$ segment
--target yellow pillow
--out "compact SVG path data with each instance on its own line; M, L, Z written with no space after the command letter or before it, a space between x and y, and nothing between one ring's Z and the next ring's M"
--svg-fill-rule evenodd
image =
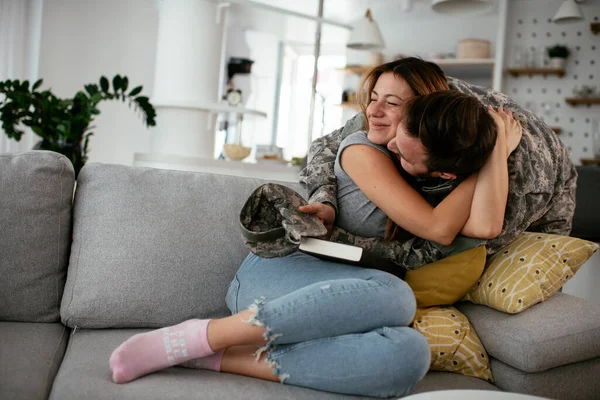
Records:
M532 306L549 298L561 288L593 254L598 248L598 244L577 238L550 234L524 232L513 242L489 258L484 272L477 284L467 293L463 300L488 306L497 310L512 314L519 313Z
M478 336L465 315L452 306L444 306L418 310L416 319L413 324L413 328L422 334L427 340L430 346L431 356L430 370L460 373L464 375L478 378L493 382L488 356Z
M417 307L427 307L441 305L450 305L461 299L476 283L483 271L486 261L486 253L485 246L480 246L452 256L447 257L439 261L424 265L417 269L407 271L405 279L414 292L417 302Z

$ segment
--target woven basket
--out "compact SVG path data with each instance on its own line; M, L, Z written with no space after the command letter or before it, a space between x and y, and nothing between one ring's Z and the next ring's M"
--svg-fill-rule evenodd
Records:
M459 41L458 45L457 54L457 58L462 59L484 59L490 57L490 43L488 40L478 39L464 39Z
M224 144L223 148L223 152L229 159L236 160L242 160L247 157L250 153L252 149L249 147L242 146L237 144Z

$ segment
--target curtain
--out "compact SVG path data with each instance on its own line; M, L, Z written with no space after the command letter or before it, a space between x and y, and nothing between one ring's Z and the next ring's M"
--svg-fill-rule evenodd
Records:
M32 83L38 79L39 60L43 4L43 0L0 0L0 81L11 79L28 80ZM8 138L0 127L0 153L25 151L32 148L37 139L31 131L25 133L19 142Z

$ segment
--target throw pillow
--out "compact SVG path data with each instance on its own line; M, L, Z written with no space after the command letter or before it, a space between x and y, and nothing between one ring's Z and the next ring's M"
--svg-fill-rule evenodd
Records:
M572 237L549 234L524 232L513 242L488 259L484 273L476 284L463 299L474 303L488 306L497 310L512 314L519 313L532 306L549 298L561 288L593 254L598 249L598 245L592 242Z
M413 328L422 334L427 340L430 346L431 356L431 363L430 370L438 371L453 372L482 379L493 382L493 378L490 367L487 353L478 336L465 315L452 306L434 307L418 310L416 319L413 324Z
M486 261L486 250L484 245L445 258L436 262L425 265L417 269L407 271L405 279L414 292L418 308L442 305L450 305L461 299L476 283L483 272Z

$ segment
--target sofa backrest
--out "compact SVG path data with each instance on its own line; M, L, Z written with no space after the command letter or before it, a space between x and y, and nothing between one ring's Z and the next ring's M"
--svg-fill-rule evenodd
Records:
M59 309L65 281L71 238L71 216L74 179L74 172L71 162L65 157L57 153L46 151L31 151L17 154L0 154L0 320L7 321L40 322L55 322L59 320Z
M576 237L600 243L600 166L594 165L588 166L578 166L577 169L578 174L576 196L576 205L572 228L570 235Z
M248 251L243 245L239 223L239 212L251 192L265 182L261 180L204 173L176 171L91 163L84 167L78 177L74 206L73 239L67 280L61 308L61 317L65 324L84 328L159 327L177 323L190 318L209 318L228 315L224 299L228 286ZM285 183L299 191L299 185Z

